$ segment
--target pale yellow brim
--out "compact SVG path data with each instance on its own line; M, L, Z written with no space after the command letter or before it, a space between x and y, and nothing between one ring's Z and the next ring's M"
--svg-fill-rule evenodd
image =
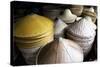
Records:
M16 40L32 40L42 38L51 34L54 34L54 30L52 29L50 30L49 30L46 32L40 35L33 37L34 36L30 37L15 37Z
M53 39L53 35L49 36L48 36L44 38L39 41L38 41L31 43L16 43L16 45L20 48L27 48L40 47L46 45L46 44L51 42L52 40L53 42L54 37Z
M42 40L44 40L49 37L53 37L53 32L49 32L49 33L45 35L44 33L44 37L40 38L32 39L22 39L24 40L19 39L15 39L15 42L22 43L33 43L38 42Z

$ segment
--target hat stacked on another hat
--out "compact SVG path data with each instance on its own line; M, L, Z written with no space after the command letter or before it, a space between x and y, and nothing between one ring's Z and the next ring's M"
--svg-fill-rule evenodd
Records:
M74 23L67 27L66 32L67 37L75 41L76 42L82 47L84 54L85 55L90 51L92 44L94 40L94 38L96 34L95 29L96 29L96 25L93 23L92 22L91 18L87 16L78 21Z
M95 23L96 21L96 13L93 7L89 7L91 8L84 8L82 15L85 16L90 16L91 17L93 22Z
M22 53L24 57L25 58L27 63L30 64L34 64L33 59L35 58L33 58L40 47L41 47L52 41L53 41L53 26L54 26L53 22L49 19L45 17L35 14L31 14L33 15L29 15L22 18L18 21L15 23L14 28L14 35L16 44Z

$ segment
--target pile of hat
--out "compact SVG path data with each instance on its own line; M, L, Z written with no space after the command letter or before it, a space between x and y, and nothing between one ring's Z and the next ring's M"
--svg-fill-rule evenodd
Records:
M81 46L83 50L85 56L88 52L89 52L91 48L94 41L95 35L96 35L96 31L94 30L96 30L96 26L93 22L91 18L92 17L87 16L78 21L73 23L74 24L69 25L66 29L66 34L68 38L73 40Z
M91 49L92 45L93 44L96 33L96 25L93 23L95 23L97 18L96 11L95 12L94 7L90 7L81 5L70 5L70 7L65 9L64 10L62 14L59 13L59 15L55 15L57 19L56 19L57 21L55 23L55 30L54 28L55 37L58 38L61 36L61 38L62 36L63 38L65 33L65 38L66 37L74 41L80 45L78 46L81 46L83 50L85 56L88 54ZM59 12L60 10L55 11L57 12L57 11ZM49 15L52 17L54 16ZM64 31L65 28L65 32Z
M96 14L93 8L94 7L88 8L87 8L82 5L71 5L71 7L64 9L63 13L61 15L61 7L57 6L54 9L54 6L49 5L43 7L43 16L42 16L35 14L28 15L18 20L14 25L14 36L16 44L21 52L27 63L28 64L38 64L61 63L78 62L83 62L84 58L89 52L91 50L92 44L93 44L96 33L96 24L95 26L96 18Z
M89 16L93 19L92 20L94 24L96 22L96 18L97 18L96 12L93 7L89 7L91 8L84 8L82 15L85 16Z
M41 47L52 41L53 41L53 21L51 21L51 20L47 18L36 14L31 14L33 15L29 15L22 18L17 21L14 25L14 35L16 44L22 53L25 58L27 58L27 60L26 62L29 63L30 64L32 63L33 65L33 62L27 62L28 61L30 61L29 58L30 58L30 53L32 56L31 57L33 56L32 53L33 55L35 51L36 54L36 52L39 48L40 47ZM33 59L32 57L31 59Z
M65 34L65 38L66 37L74 41L79 44L82 48L85 56L88 54L91 49L92 45L93 44L96 33L96 24L95 26L96 18L97 18L96 15L96 10L95 12L94 7L88 7L81 5L71 5L70 7L65 9L63 12L63 14L59 16L58 20L60 20L59 23L63 23L63 24L59 24L58 26L57 23L56 24L57 26L55 27L56 29L54 30L61 29L61 31L59 30L54 32L57 33L54 35L58 35L58 31L60 33L64 33L59 36L61 36ZM65 22L67 24L64 24ZM64 31L65 28L65 33ZM60 29L59 27L60 25Z

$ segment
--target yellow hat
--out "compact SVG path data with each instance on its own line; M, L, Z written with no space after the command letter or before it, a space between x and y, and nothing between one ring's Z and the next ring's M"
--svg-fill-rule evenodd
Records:
M14 36L17 37L33 37L43 34L52 29L53 29L53 21L51 21L51 20L47 18L36 14L32 14L32 15L25 16L25 17L21 19L17 22L15 23L14 28Z
M20 48L28 48L39 47L43 46L52 41L53 41L54 30L53 26L53 22L49 19L45 17L35 14L31 14L33 15L29 15L21 19L15 23L14 28L14 34L16 45Z

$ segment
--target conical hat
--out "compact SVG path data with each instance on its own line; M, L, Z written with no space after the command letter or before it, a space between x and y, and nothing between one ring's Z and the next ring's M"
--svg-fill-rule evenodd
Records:
M92 24L92 21L90 17L86 17L84 18L79 21L74 23L67 27L67 31L71 34L79 37L86 38L90 38L94 36L95 36L95 32L96 26L93 22Z
M59 38L59 42L58 40L56 40L49 44L43 47L39 52L37 56L37 64L53 64L62 63L77 62L82 62L83 60L83 52L81 48L75 43L72 41L67 39Z

